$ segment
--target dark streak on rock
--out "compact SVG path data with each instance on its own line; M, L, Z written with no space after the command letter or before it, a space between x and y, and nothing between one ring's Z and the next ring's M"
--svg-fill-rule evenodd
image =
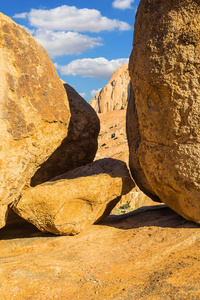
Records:
M33 123L27 125L26 120L25 122L25 117L19 106L13 100L9 98L8 97L4 104L3 111L3 116L9 123L8 132L12 135L14 139L20 139L26 136L32 131L33 131L35 127Z

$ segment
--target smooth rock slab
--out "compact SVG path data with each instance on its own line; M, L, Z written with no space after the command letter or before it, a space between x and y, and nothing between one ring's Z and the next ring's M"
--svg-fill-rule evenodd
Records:
M0 228L4 226L6 221L7 208L9 204L18 199L21 192L24 187L30 180L39 167L51 154L60 144L67 135L70 116L69 105L65 90L58 76L55 68L47 53L39 43L23 28L15 23L8 17L0 13L0 121L0 223Z
M130 168L133 176L140 189L155 199L159 198L170 207L185 218L200 223L200 98L199 89L200 67L200 1L190 0L177 1L167 0L141 0L138 10L135 25L133 47L129 65L132 88L127 114L127 132L130 151Z
M48 231L56 234L65 235L74 235L85 229L91 225L107 216L120 199L120 196L126 194L134 187L134 183L130 177L129 172L124 162L112 159L103 159L76 169L54 179L50 181L24 191L18 203L13 206L14 211L19 215L33 224L42 231Z
M52 300L57 299L72 300L76 299L103 300L164 300L199 300L200 294L200 259L199 255L200 249L200 228L197 224L185 220L163 204L161 207L147 208L138 209L126 215L108 216L104 221L90 227L76 236L55 236L51 234L44 234L31 224L22 219L13 223L14 218L11 216L12 225L8 223L1 231L0 250L1 259L0 276L0 295L3 300L23 300L27 299L36 300Z

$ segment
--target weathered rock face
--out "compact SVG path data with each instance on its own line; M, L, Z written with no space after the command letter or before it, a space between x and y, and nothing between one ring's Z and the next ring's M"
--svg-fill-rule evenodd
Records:
M98 139L99 146L95 158L95 160L104 158L109 157L121 160L128 164L129 156L129 152L126 134L126 109L118 110L105 113L99 114L100 124L101 124L101 128ZM136 186L127 194L121 197L121 199L116 206L114 213L119 213L118 207L119 208L127 207L126 211L143 206L150 205L157 205L157 203L153 201L146 195Z
M76 236L54 236L50 234L44 234L31 224L22 219L14 223L12 218L12 224L8 223L1 231L0 250L1 261L0 274L0 295L3 300L17 300L28 299L35 300L64 299L68 300L76 299L106 300L104 299L127 300L135 299L150 300L198 300L200 295L200 276L199 272L200 266L199 252L200 248L200 238L199 225L185 220L167 207L145 208L120 216L109 216L102 223L93 225Z
M142 0L139 6L136 18L133 46L129 67L133 91L128 107L127 120L127 131L130 150L130 167L134 178L141 189L154 197L158 197L170 207L185 218L200 223L200 100L199 87L200 67L200 3L194 0L174 1L170 0L164 1L156 0L150 1Z
M92 224L106 217L120 199L120 196L129 192L133 188L134 184L131 178L125 163L121 161L110 159L103 159L82 167L78 168L63 175L57 177L48 182L26 190L22 195L19 201L13 208L15 212L25 219L29 221L42 231L48 231L56 234L73 235L78 233Z
M100 128L100 124L99 119L93 108L68 84L64 83L65 90L66 90L69 102L71 114L67 137L63 140L61 144L56 150L49 158L46 162L43 163L34 176L31 180L31 186L35 186L49 180L58 175L63 174L78 167L85 165L93 161L98 147L98 143L97 140Z
M0 229L5 223L7 205L17 199L23 188L36 171L39 165L46 160L51 153L59 146L62 140L67 134L70 115L68 101L66 93L57 74L54 66L46 52L36 40L20 26L14 23L11 19L0 13L0 88L1 92L0 103L0 170L1 168L0 179L1 184L0 191Z
M128 65L126 64L117 69L114 73L106 86L90 101L90 105L94 108L97 113L104 113L110 111L119 110L126 107L129 97L130 80L128 68Z
M118 110L105 113L99 114L99 116L101 127L98 139L99 146L96 155L95 159L99 159L105 157L109 157L122 160L128 164L129 153L127 140L126 133L126 127L125 123L126 119L126 109Z

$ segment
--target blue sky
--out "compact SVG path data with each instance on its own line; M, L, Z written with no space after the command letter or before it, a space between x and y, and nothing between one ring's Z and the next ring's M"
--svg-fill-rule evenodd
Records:
M109 80L114 71L123 64L127 63L132 47L134 21L139 0L106 0L102 1L80 0L51 1L43 0L23 0L19 1L13 0L1 2L1 12L12 18L17 23L25 27L43 46L47 51L56 67L60 77L73 87L89 102L99 89L103 88Z

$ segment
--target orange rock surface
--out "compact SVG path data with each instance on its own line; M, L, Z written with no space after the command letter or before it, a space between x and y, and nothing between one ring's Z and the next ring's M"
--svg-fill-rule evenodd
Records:
M126 109L122 109L124 110L119 110L98 114L100 121L100 131L98 139L98 150L95 159L97 159L105 157L109 157L119 159L124 161L128 164L129 157L127 140L126 135Z
M142 0L138 8L135 23L134 31L133 48L129 61L129 66L132 88L127 110L127 132L130 157L129 164L132 175L141 190L153 199L159 199L185 218L200 223L200 100L199 92L200 84L200 2L195 0L170 1L166 0Z
M61 144L52 154L41 166L34 175L31 180L31 186L35 186L51 179L56 176L63 174L69 171L92 162L95 156L98 146L97 138L99 133L100 128L100 124L98 116L94 110L71 86L64 82L62 82L66 91L69 103L70 110L71 114L68 131L67 137L63 140Z
M92 224L99 220L104 218L109 215L114 206L119 202L121 196L127 194L135 185L131 178L126 164L122 161L109 158L105 158L91 163L68 172L40 185L25 190L22 194L19 200L12 208L16 213L33 224L42 231L46 231L61 235L74 235L87 228Z
M0 298L6 300L39 300L60 299L69 300L74 299L107 300L111 299L122 300L142 299L147 300L169 300L174 299L179 300L200 299L200 255L200 230L199 225L185 220L167 207L155 207L157 208L141 209L123 216L110 216L100 224L91 226L83 232L76 236L54 236L50 234L45 235L39 231L35 227L23 220L8 225L1 230L0 253L1 262L0 269Z
M90 102L90 104L94 109L97 113L104 113L110 111L119 110L122 108L126 107L128 99L129 99L129 90L130 80L128 68L128 65L126 64L117 69L113 74L110 79L106 86L99 92L97 94Z
M125 161L128 167L129 161L129 153L127 140L126 133L126 109L122 109L124 110L119 110L98 114L100 121L101 126L100 127L100 131L98 139L98 150L95 159L101 159L99 158L109 157ZM135 187L131 192L126 195L122 196L122 198L118 204L117 203L117 208L122 207L124 205L128 206L128 209L137 208L146 205L157 205L157 202L152 201L150 198L140 191L138 187Z
M0 228L5 225L7 208L9 204L18 199L23 188L27 184L38 168L51 154L60 144L67 135L70 116L70 112L68 100L65 90L59 78L55 68L47 53L43 48L25 29L18 25L8 17L0 13L0 88L1 92L0 97L0 185Z

